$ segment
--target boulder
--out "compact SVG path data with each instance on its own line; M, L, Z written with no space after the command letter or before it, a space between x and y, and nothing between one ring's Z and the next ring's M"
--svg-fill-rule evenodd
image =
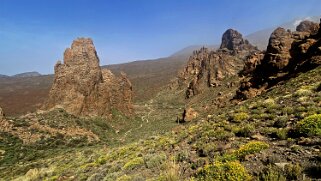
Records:
M198 112L197 112L192 108L188 108L184 109L184 110L182 114L182 117L177 119L177 122L181 123L188 122L192 121L193 120L198 117Z
M220 49L225 49L225 48L229 50L236 51L247 49L255 48L248 42L248 40L243 39L243 38L242 34L237 31L233 29L229 29L223 34L222 39L222 41L220 47Z
M303 21L296 27L296 31L301 32L307 32L313 35L317 34L319 29L319 24L316 23L311 21L305 20Z

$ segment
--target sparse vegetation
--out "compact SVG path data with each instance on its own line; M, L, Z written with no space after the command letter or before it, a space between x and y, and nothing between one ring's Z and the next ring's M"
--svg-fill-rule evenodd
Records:
M208 181L217 180L226 181L251 180L251 176L247 173L246 169L237 161L231 161L227 162L216 162L212 164L208 165L207 165L197 173L197 178L200 180Z

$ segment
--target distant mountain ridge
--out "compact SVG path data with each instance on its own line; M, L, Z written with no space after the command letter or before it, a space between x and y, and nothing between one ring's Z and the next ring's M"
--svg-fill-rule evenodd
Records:
M19 78L34 77L40 76L43 75L38 72L34 71L30 72L26 72L17 74L11 76L2 74L0 74L0 78L4 78L13 77L17 78L21 77Z
M0 78L4 78L9 77L9 76L1 74L0 73Z
M39 76L43 75L38 72L34 71L30 72L27 72L14 75L11 77L31 77Z

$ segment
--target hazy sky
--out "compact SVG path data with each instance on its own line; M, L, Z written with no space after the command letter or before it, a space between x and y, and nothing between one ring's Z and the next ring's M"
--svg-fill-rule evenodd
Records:
M131 61L139 59L148 59L168 56L173 53L189 45L214 44L219 43L223 32L228 28L235 28L244 35L251 33L258 30L275 26L299 17L314 16L321 16L321 0L216 0L0 0L0 74L12 74L29 71L37 71L41 73L53 73L53 67L57 60L61 59L65 48L69 47L73 39L80 37L89 37L93 38L102 65Z

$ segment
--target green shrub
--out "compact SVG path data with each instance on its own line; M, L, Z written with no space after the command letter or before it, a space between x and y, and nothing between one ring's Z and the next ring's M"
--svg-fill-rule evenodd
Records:
M251 176L247 173L246 169L241 165L239 161L232 161L228 162L224 162L226 163L220 162L216 162L210 165L207 165L202 169L198 171L197 176L200 180L209 181L217 180L224 181L232 181L247 180L251 180Z
M302 169L300 165L298 164L292 165L294 164L287 164L284 169L287 179L292 180L300 180L301 176L302 176Z
M286 181L286 179L282 173L283 172L279 169L271 166L268 166L266 170L263 171L260 175L260 180L265 181Z
M101 156L95 161L95 162L100 165L106 164L107 160L105 157Z
M165 165L165 170L161 173L157 179L157 181L178 181L182 180L181 177L181 170L180 165L175 162L175 160L173 161L168 161Z
M234 114L233 119L233 121L238 122L240 122L245 121L249 119L249 115L248 114L244 112L242 112Z
M288 114L293 114L294 113L294 109L291 107L286 107L282 109L282 112Z
M132 179L132 177L125 175L122 176L116 179L118 180L115 181L131 181Z
M158 167L165 161L167 157L166 156L164 153L160 153L162 154L152 155L148 155L144 156L144 157L146 164L147 168L151 168Z
M298 122L296 126L296 130L299 134L307 136L321 136L321 114L317 114L309 116L302 120Z
M287 125L288 117L286 116L280 116L280 118L279 116L275 122L274 121L273 127L282 128L286 127Z
M143 165L144 163L144 161L142 157L139 157L135 158L126 163L123 167L124 170L132 170Z
M241 137L247 137L251 136L255 129L253 125L247 124L249 125L246 125L242 127L235 130L235 135Z
M280 139L283 140L287 139L288 131L287 129L278 129L276 132L277 139L278 138Z
M320 92L321 90L321 83L317 84L317 85L314 90L318 92Z
M295 96L299 97L300 96L308 96L312 94L312 91L308 89L302 88L298 90L297 90L294 95Z
M247 143L248 144L243 145L237 150L233 153L239 158L242 159L247 155L252 154L259 152L264 149L268 148L269 146L268 144L263 142L257 141L251 141Z

